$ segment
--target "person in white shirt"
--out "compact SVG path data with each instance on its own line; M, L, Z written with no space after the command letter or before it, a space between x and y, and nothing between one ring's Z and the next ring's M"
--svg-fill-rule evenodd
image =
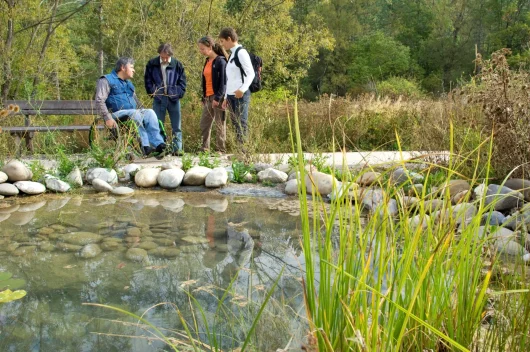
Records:
M251 60L248 51L241 46L238 42L238 36L236 32L233 28L223 28L218 36L221 45L227 50L231 51L226 68L226 88L225 99L222 105L223 109L228 106L230 112L231 120L235 127L238 143L243 144L246 138L248 131L248 113L251 93L249 89L255 75ZM238 59L241 67L239 67L235 64Z

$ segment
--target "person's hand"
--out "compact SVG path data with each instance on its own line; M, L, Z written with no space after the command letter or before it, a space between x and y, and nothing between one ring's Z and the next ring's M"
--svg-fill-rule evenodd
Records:
M238 98L238 99L243 97L244 93L240 90L239 89L235 91L235 97Z
M223 110L226 109L227 105L227 100L225 100L227 99L223 100L221 107Z
M213 100L212 105L214 107L218 107L219 106L219 102L215 100Z
M113 119L109 119L105 121L105 125L109 128L116 128L117 126L116 121Z

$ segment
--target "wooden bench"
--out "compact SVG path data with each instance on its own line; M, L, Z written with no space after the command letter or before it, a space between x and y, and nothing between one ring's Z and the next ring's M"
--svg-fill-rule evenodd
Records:
M90 100L68 101L52 100L36 101L14 100L9 100L5 102L4 106L9 106L10 104L17 105L20 109L17 113L13 113L9 116L24 115L24 126L18 127L2 127L2 131L9 133L15 137L15 141L17 154L21 153L20 152L21 139L24 138L26 142L26 146L29 152L33 154L33 145L32 140L35 132L51 132L58 131L63 132L86 131L90 131L92 125L49 126L31 126L31 116L62 115L97 115L95 102ZM101 129L105 128L104 125L98 125L97 128Z

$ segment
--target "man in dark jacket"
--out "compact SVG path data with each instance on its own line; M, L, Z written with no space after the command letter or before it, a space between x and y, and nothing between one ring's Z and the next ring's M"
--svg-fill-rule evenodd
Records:
M173 51L170 44L165 43L159 46L158 50L159 56L152 59L147 63L144 78L146 91L153 99L153 108L159 120L165 122L166 110L169 114L172 128L172 150L174 155L182 155L183 150L182 145L181 115L180 104L180 99L184 96L186 89L186 79L184 69L181 63L173 57Z

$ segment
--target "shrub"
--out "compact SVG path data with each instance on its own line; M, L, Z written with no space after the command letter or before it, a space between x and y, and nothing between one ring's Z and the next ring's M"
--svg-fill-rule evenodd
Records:
M417 83L413 81L400 77L393 77L381 82L377 86L377 90L379 95L383 96L387 96L394 99L402 97L417 99L422 97L423 93L421 89Z

